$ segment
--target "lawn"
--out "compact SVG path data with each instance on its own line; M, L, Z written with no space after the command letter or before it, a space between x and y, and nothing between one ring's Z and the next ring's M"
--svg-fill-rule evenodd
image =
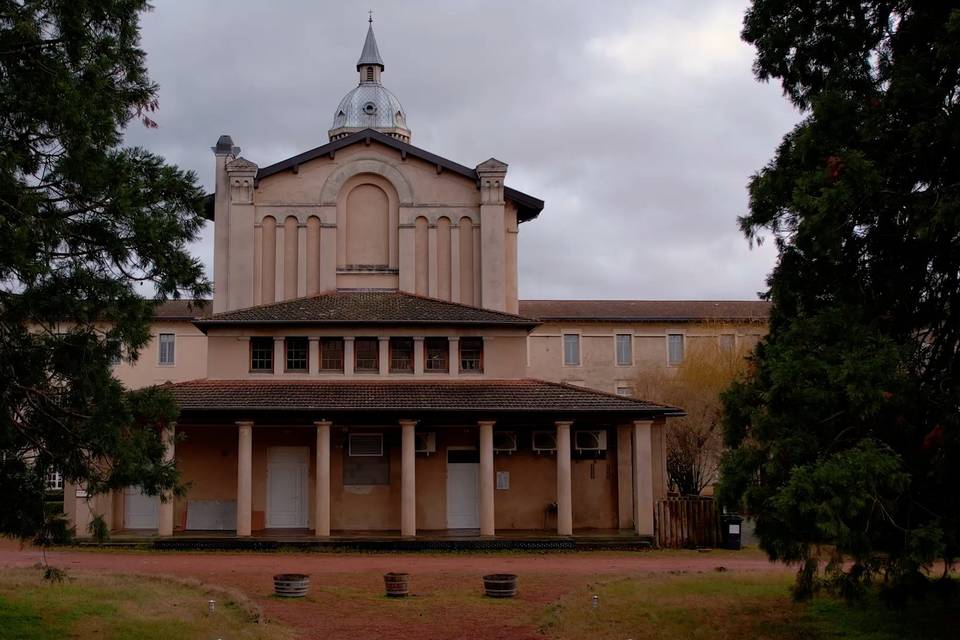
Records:
M785 575L754 573L705 573L625 578L594 584L549 606L538 629L547 637L561 639L588 638L597 640L631 638L635 640L690 638L730 639L757 638L776 640L841 638L855 640L947 639L960 637L960 608L957 603L932 602L922 606L914 604L903 609L891 609L880 603L875 596L859 604L850 605L823 595L808 603L793 603L787 591L792 579ZM596 608L592 602L593 594L598 596Z
M274 624L258 624L259 610L241 594L204 587L195 581L154 577L105 575L93 573L71 573L65 581L58 583L43 581L41 569L7 569L0 573L0 640L59 640L65 638L102 638L106 640L153 640L226 638L249 640L286 640L293 635ZM213 615L207 610L210 599L216 600Z

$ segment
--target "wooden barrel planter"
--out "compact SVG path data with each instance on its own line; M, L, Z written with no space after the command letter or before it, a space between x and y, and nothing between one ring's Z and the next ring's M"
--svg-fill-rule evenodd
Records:
M309 575L303 574L278 574L273 577L274 583L275 595L283 597L303 597L307 594L310 584L310 580Z
M392 572L384 574L385 590L387 597L404 597L409 595L409 573L396 573Z
M514 574L490 574L483 576L483 582L486 596L497 598L507 598L514 597L517 593L518 576Z

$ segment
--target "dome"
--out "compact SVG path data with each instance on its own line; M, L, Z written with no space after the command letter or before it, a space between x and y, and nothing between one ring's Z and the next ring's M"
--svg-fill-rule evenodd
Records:
M409 140L410 132L407 128L404 110L398 99L380 83L365 82L351 90L340 102L335 113L330 133L331 140L356 131L368 128L381 130L385 133Z
M379 51L372 27L372 13L362 52L357 64L359 75L359 85L348 93L340 102L334 115L332 126L328 133L331 141L368 128L374 129L405 142L410 142L411 131L407 128L405 113L398 99L380 83L380 78L385 66Z

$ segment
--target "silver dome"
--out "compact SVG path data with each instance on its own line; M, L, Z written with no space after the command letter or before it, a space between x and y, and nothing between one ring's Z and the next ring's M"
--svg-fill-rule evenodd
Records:
M398 99L380 83L363 83L352 90L342 99L335 113L331 131L345 128L359 130L367 128L380 129L397 129L406 130L408 136L405 113Z

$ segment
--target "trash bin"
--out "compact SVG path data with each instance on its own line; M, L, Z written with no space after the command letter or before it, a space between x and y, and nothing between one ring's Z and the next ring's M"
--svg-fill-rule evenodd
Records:
M720 517L723 529L722 533L723 545L724 549L741 550L741 527L743 520L742 516L735 514L724 514Z

